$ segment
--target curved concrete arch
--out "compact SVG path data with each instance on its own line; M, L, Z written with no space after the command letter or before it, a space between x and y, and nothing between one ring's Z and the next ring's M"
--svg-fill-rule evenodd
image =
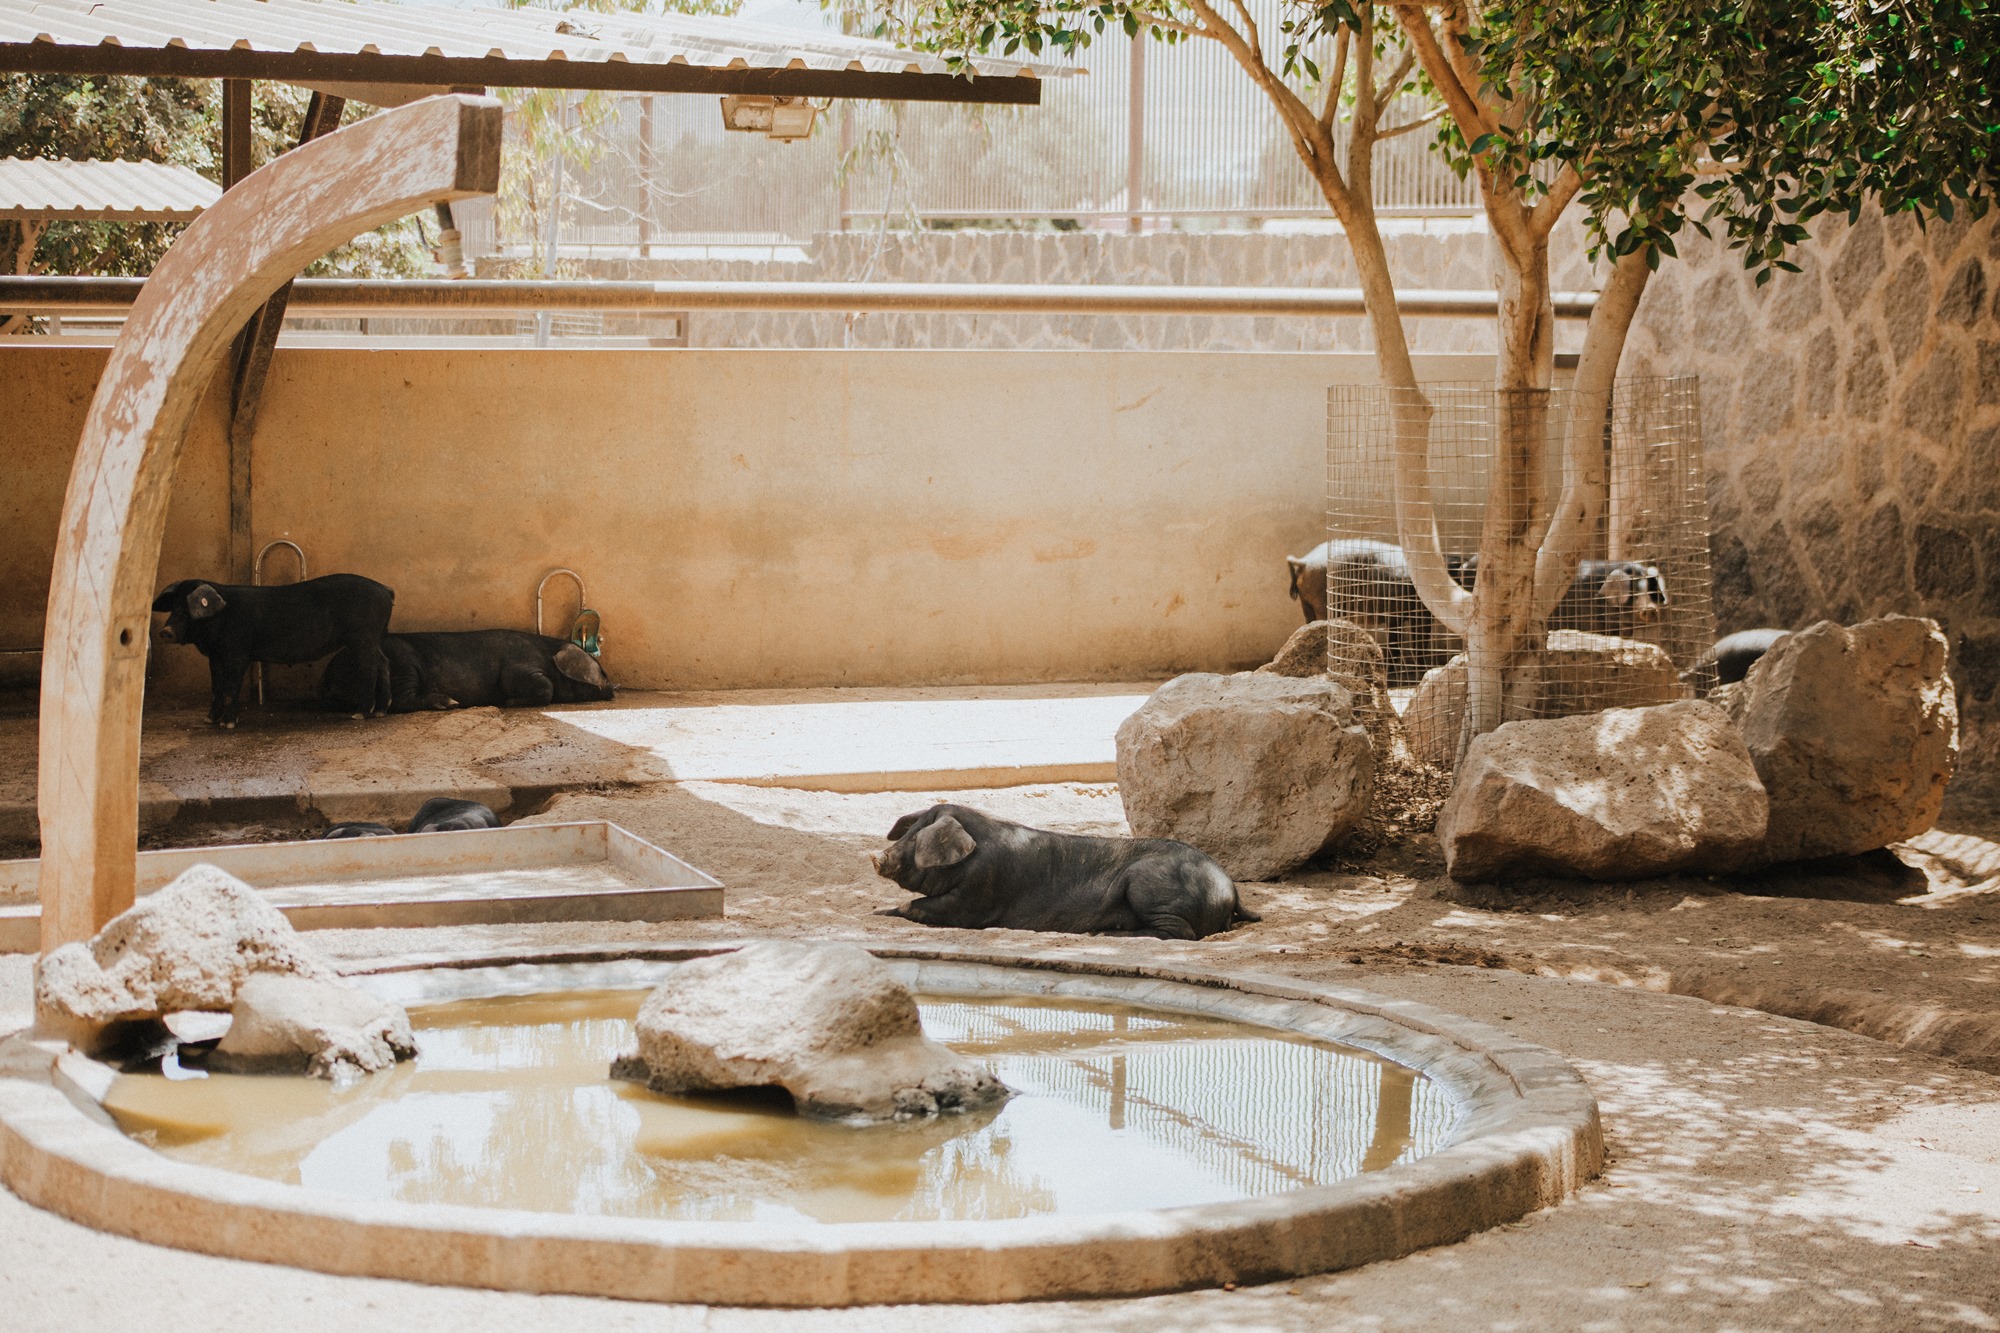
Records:
M289 152L236 185L182 234L149 278L110 355L83 429L65 497L45 633L39 740L41 949L88 937L134 900L141 706L151 603L173 479L193 413L242 325L280 286L325 252L367 230L436 203L495 192L499 175L502 108L492 99L445 95L388 111Z

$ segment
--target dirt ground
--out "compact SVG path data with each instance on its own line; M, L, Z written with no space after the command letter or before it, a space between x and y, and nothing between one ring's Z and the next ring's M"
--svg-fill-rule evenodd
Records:
M1542 881L1500 889L1467 888L1445 878L1434 837L1413 833L1358 862L1340 855L1273 883L1243 885L1244 899L1264 920L1195 944L1148 943L1155 956L1219 966L1326 965L1378 972L1452 965L1588 980L1707 999L1839 1027L2000 1074L2000 827L1975 812L1949 815L1935 831L1891 853L1737 879L1674 878L1611 886ZM865 940L913 937L988 942L1042 938L1020 931L944 931L872 914L907 897L873 872L868 857L896 817L936 800L957 800L1021 822L1076 832L1126 833L1115 786L1067 784L959 792L836 794L719 783L686 783L637 791L560 796L529 822L603 818L622 824L725 881L728 916L719 923L609 929L668 937L784 934ZM326 932L330 946L363 954L418 941L431 932ZM546 927L533 937L595 938L607 927ZM512 941L514 932L498 927L477 937Z
M1896 855L1733 883L1679 878L1611 888L1539 883L1504 894L1456 887L1442 877L1434 843L1421 836L1243 891L1263 921L1199 943L934 930L872 913L904 898L867 860L896 816L946 798L1040 826L1108 834L1125 831L1115 787L1071 784L976 791L843 795L713 782L557 796L534 820L610 818L720 877L729 889L721 922L320 932L313 939L347 960L414 951L762 935L1055 946L1082 956L1168 960L1220 970L1272 970L1410 997L1500 1024L1565 1053L1593 1085L1612 1157L1604 1176L1566 1204L1453 1246L1347 1273L1249 1289L1086 1304L779 1312L641 1306L342 1279L165 1251L77 1228L0 1194L0 1301L35 1327L209 1328L248 1319L316 1330L393 1317L429 1328L541 1325L599 1329L919 1329L947 1320L1003 1329L1311 1329L2000 1328L2000 855L2000 821L1969 805ZM28 959L0 959L0 1027L25 1020Z

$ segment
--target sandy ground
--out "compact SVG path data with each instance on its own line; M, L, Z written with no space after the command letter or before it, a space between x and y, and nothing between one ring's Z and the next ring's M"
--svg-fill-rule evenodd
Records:
M390 1315L429 1329L542 1324L591 1329L913 1328L966 1319L976 1328L1566 1328L2000 1328L2000 1080L1993 1014L2000 1003L2000 821L1964 813L1895 857L1736 884L1674 879L1612 889L1539 884L1507 897L1450 886L1424 840L1359 864L1326 865L1244 893L1265 921L1198 943L938 931L872 913L903 898L866 860L895 816L943 797L1046 827L1123 832L1115 788L1072 784L958 793L828 794L705 782L557 797L537 819L613 818L726 881L728 917L711 923L322 932L314 939L350 961L405 950L780 934L839 939L1051 943L1082 956L1159 958L1220 969L1264 968L1407 996L1509 1027L1565 1053L1589 1079L1603 1110L1612 1160L1604 1176L1567 1204L1457 1245L1344 1274L1252 1289L1075 1305L811 1312L715 1310L506 1295L330 1277L171 1252L86 1231L0 1195L0 1299L11 1328L208 1328L249 1320L304 1329L350 1327ZM0 958L0 1020L25 1021L28 960Z

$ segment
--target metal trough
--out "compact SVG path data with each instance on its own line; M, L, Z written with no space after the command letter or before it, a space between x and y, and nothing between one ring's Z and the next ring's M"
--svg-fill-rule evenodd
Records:
M723 888L717 880L613 823L593 821L385 837L250 844L140 852L137 859L137 893L159 890L196 863L215 865L263 892L300 930L575 921L663 921L723 916ZM39 948L38 859L0 861L0 952L31 952Z

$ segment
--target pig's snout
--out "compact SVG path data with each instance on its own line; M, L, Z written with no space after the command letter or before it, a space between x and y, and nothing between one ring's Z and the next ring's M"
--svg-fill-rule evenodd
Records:
M884 859L886 853L883 851L870 852L869 857L872 866L877 873L881 873Z

